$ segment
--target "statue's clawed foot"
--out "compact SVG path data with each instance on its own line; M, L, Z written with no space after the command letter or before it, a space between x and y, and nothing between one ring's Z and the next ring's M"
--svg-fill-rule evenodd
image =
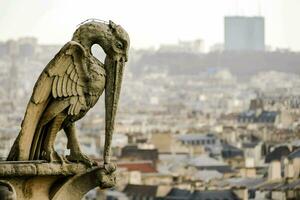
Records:
M58 154L55 150L51 149L49 150L46 151L46 149L43 153L43 157L42 155L43 159L44 159L50 162L54 162L58 161L64 165L66 163L70 163L65 157Z
M116 170L116 166L114 164L110 163L104 163L104 167L103 165L104 170L101 170L100 173L97 174L97 179L100 180L99 183L100 188L102 189L111 188L115 186L116 184L116 174L114 173Z
M70 155L68 155L65 157L69 160L67 161L76 162L81 162L89 166L89 167L97 165L97 162L91 159L90 158L79 151L80 152L71 152Z
M111 174L115 172L116 170L116 165L112 163L106 163L104 164L104 168L106 172L106 173Z

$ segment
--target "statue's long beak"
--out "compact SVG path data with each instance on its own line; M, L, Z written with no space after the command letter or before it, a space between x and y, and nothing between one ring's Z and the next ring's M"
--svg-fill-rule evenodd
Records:
M106 76L105 95L105 134L104 157L104 164L108 164L110 161L111 142L114 129L114 123L117 109L120 92L123 73L123 69L125 61L125 57L120 57L110 58L108 55L105 59Z

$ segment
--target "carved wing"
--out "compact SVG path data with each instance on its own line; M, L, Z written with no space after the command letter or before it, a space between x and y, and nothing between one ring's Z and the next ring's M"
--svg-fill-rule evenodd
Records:
M81 109L86 106L86 101L84 95L85 85L84 83L89 80L88 76L87 63L88 58L85 49L77 42L72 41L67 43L49 63L40 76L34 87L32 96L27 106L26 112L22 123L20 132L12 147L7 160L28 160L31 156L30 154L32 143L35 137L38 125L43 114L48 104L52 98L57 99L61 98L65 101L69 101L65 106L69 106L68 114L75 115L79 113ZM58 111L52 111L54 115ZM63 109L68 107L64 107L62 108L55 108L58 109Z
M37 104L48 100L49 96L53 97L54 99L63 98L70 98L70 106L68 112L71 115L75 115L79 113L81 109L86 108L86 101L84 96L85 84L89 79L87 67L87 58L85 50L79 43L72 41L64 46L51 62L47 66L37 82L34 89L31 101Z

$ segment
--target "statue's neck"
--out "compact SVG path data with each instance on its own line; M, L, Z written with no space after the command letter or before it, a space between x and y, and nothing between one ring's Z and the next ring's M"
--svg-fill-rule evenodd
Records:
M76 39L73 41L75 41L81 44L88 54L89 52L90 56L92 53L91 54L91 49L94 44L92 41L93 40L86 39L82 39L80 40Z
M102 48L103 44L102 45L101 42L105 36L101 34L99 34L96 36L89 34L84 34L84 33L81 35L79 35L75 37L73 37L73 40L81 44L87 52L92 56L91 49L94 44L99 44Z

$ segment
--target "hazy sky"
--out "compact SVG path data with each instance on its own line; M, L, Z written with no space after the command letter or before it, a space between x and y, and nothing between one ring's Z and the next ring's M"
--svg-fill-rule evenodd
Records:
M86 1L69 0L0 0L0 40L6 40L10 38L16 38L24 36L34 36L38 38L41 43L51 43L62 44L69 41L78 24L88 18L96 18L106 20L112 19L115 23L120 24L129 32L132 46L136 48L155 47L162 43L176 43L179 39L183 40L204 39L206 48L216 43L223 43L223 17L226 15L244 15L251 16L259 14L265 16L266 28L266 43L272 47L289 48L300 51L300 28L299 24L300 18L300 0L185 0L115 0L84 0Z

